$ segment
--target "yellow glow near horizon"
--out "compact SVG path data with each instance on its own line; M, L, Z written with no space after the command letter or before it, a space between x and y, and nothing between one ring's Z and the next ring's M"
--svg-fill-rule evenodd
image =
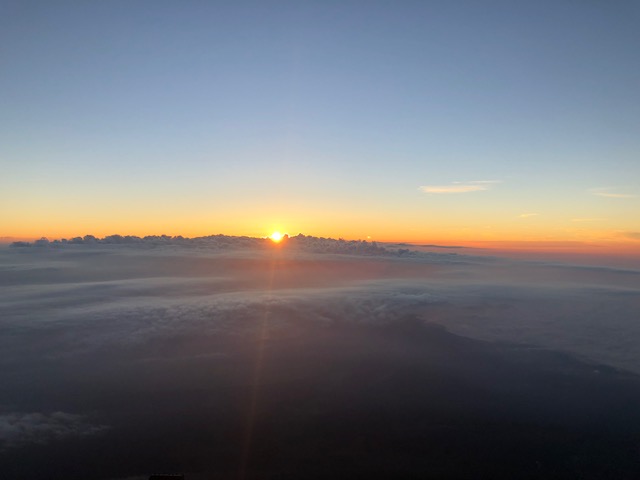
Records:
M427 215L406 209L383 217L377 212L360 209L352 212L334 205L324 206L265 204L254 207L243 205L217 210L210 206L206 211L186 207L174 211L147 208L143 205L134 205L125 210L117 208L110 210L96 208L94 212L85 204L71 205L59 205L43 203L37 211L26 210L20 205L0 212L0 245L20 240L31 241L44 236L50 240L88 235L101 238L113 234L142 236L151 235L179 235L190 238L218 234L270 239L275 247L286 241L286 231L294 236L301 233L307 236L353 240L458 246L470 246L548 251L552 248L565 251L589 251L640 256L640 238L636 215L607 216L603 213L565 215L544 213L529 215L530 209L514 209L489 215L477 211L471 217L464 210L442 211L435 209Z
M273 232L269 237L273 242L278 243L284 238L284 234L281 233L277 231L275 232Z

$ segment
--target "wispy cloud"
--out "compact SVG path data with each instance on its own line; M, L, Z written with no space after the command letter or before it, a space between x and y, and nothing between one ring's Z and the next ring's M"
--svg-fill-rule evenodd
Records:
M538 213L524 213L519 215L519 218L527 218L537 216L541 215Z
M635 232L627 231L629 232L624 232L623 235L626 239L627 238L635 240L640 240L640 232Z
M601 188L593 188L589 190L591 194L598 196L610 198L634 198L638 195L633 194L623 193L619 193L611 190L615 190L617 189Z
M431 186L421 186L419 189L426 193L448 194L455 193L466 193L478 191L483 191L489 189L485 186L479 185L470 185L461 184L457 185Z
M591 222L606 221L606 219L602 218L574 218L570 220L573 222Z
M596 195L611 198L634 198L637 196L630 194L611 193L605 192L598 192L600 193L596 193Z
M447 185L434 185L420 186L419 189L425 193L434 194L443 194L466 193L489 190L493 184L501 183L499 180L479 180L475 181L471 181L463 182L457 181Z

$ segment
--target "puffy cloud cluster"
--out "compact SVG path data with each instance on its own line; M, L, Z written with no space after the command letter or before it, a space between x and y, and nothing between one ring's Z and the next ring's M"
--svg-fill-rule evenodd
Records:
M402 253L399 251L392 251L374 242L355 240L348 241L343 239L335 239L319 237L307 236L300 234L286 240L285 245L290 245L292 248L301 250L305 252L314 253L356 254L365 255L385 255L395 253Z
M56 239L51 241L45 237L33 242L19 241L10 244L14 247L53 247L67 245L123 245L132 246L136 245L153 247L154 246L172 245L177 246L204 246L220 248L231 247L255 247L265 243L265 239L245 237L237 237L222 235L215 235L202 237L190 238L181 236L153 235L142 237L131 235L124 235L114 234L101 238L90 235L79 237Z
M0 447L5 448L16 447L31 443L48 443L64 437L94 435L103 432L109 428L104 425L93 425L87 422L83 416L58 411L49 414L41 413L19 413L15 412L0 415Z
M241 236L214 235L191 238L180 236L156 235L141 237L129 235L111 235L100 238L90 235L82 237L57 239L51 241L44 237L33 242L20 241L12 242L11 247L59 247L69 245L117 245L147 247L171 246L205 248L215 250L244 250L255 249L262 250L274 247L273 242L267 238L261 238ZM278 247L290 250L311 253L321 253L363 255L408 255L415 254L408 249L390 249L380 245L376 242L369 242L365 240L348 240L309 236L300 234L292 237L285 236Z

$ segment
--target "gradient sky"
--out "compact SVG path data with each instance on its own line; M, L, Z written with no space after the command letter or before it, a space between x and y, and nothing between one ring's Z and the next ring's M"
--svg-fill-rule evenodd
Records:
M417 242L532 241L616 243L638 249L640 237L640 2L571 1L527 2L426 1L220 2L190 1L91 2L3 1L0 11L0 237L59 237L89 234L266 235L275 230L321 236Z

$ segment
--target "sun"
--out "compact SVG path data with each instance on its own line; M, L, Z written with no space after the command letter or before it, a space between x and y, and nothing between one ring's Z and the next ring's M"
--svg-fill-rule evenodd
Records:
M284 237L284 234L281 233L276 231L277 232L273 232L269 237L273 242L277 243L281 242Z

